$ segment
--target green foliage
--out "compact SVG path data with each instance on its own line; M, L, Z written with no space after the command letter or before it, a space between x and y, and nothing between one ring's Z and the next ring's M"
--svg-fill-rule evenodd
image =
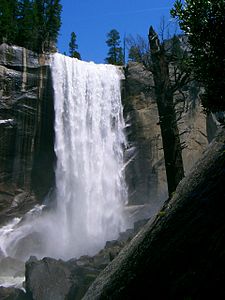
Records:
M165 40L162 45L163 48L168 62L174 67L173 69L173 73L175 81L181 81L177 85L182 87L193 78L192 65L192 61L190 55L190 46L188 45L186 37L182 35L174 35L173 37L168 40ZM183 77L185 80L185 82L182 82Z
M61 26L61 15L62 7L59 0L33 0L33 16L34 50L40 52L48 51L54 49L55 45L57 41L58 34Z
M0 42L6 42L10 44L16 44L38 52L49 51L53 49L56 43L61 24L61 13L62 7L59 0L1 0L0 5Z
M180 27L188 36L189 42L191 46L191 52L192 66L197 79L202 83L205 89L205 93L202 97L202 103L206 110L215 111L225 110L225 37L224 33L225 23L225 0L197 0L187 0L183 3L181 0L177 0L174 5L174 7L171 11L172 16L178 19Z
M108 57L105 59L106 63L116 65L122 65L124 64L124 60L123 49L120 45L121 43L120 39L120 35L118 31L116 29L112 29L107 35L107 39L106 44L108 45L109 49L108 53Z
M45 16L46 28L45 28L47 49L51 48L51 47L57 43L58 34L61 26L61 20L60 16L61 16L62 7L60 3L60 0L46 0L46 9Z
M77 58L77 59L81 59L81 55L80 54L77 50L78 49L78 45L76 43L76 37L77 39L75 32L72 32L71 35L71 37L69 45L69 51L70 57Z
M42 0L34 0L33 3L33 45L32 50L34 50L38 52L42 52L43 46L43 42L45 39L45 16L44 1Z
M156 215L159 217L164 217L166 214L166 212L162 210Z
M19 4L18 9L19 7L19 12L17 21L18 29L18 34L16 37L16 41L15 41L17 45L22 45L28 49L32 49L33 31L33 10L32 3L28 0L23 0L25 1L20 1Z
M129 54L128 56L131 61L140 62L141 64L142 60L142 56L140 52L140 50L137 46L133 45L132 45L129 50Z
M18 12L18 1L14 0L1 0L0 3L0 42L6 42L10 44L15 42L16 37L18 33L18 26L17 22Z

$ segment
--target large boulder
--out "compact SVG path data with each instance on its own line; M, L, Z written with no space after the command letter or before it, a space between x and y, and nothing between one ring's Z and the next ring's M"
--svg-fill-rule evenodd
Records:
M72 259L68 261L57 260L50 258L45 258L41 260L37 260L35 257L31 257L26 263L26 280L25 285L28 298L34 300L65 300L63 299L72 300L78 300L82 298L90 285L104 268L119 254L122 249L148 220L143 220L135 223L133 228L121 233L118 240L110 241L107 242L104 249L92 257L88 256L83 256L78 259Z
M20 298L11 298L8 296L12 294L15 297L15 295L24 295L24 292L20 291L19 289L23 288L23 283L25 279L24 277L25 269L25 263L14 258L8 257L0 257L0 286L5 288L0 290L0 299L17 299L19 300ZM7 292L7 288L9 289Z
M26 264L26 288L27 294L31 299L36 300L47 300L51 299L58 300L66 299L68 297L70 290L75 282L75 280L72 280L70 268L67 263L62 261L49 258L44 258L43 260L39 261L32 257Z
M30 300L24 292L20 289L12 288L8 288L0 287L0 299L3 300Z
M90 285L100 272L109 263L110 259L107 260L101 253L95 259L88 256L84 256L79 259L72 259L68 261L57 260L50 258L45 258L41 260L37 260L35 257L31 257L26 264L26 282L25 286L28 297L33 300L48 300L52 299L56 300L75 299L81 299Z

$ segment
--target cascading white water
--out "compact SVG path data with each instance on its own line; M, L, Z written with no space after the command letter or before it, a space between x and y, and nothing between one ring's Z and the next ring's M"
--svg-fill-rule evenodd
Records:
M60 225L59 232L62 239L63 252L71 256L79 250L79 254L96 249L99 245L103 246L106 239L113 239L117 237L122 225L122 210L126 196L126 189L122 174L123 162L123 152L122 145L125 141L123 132L124 124L122 113L120 90L121 73L116 67L108 65L97 65L93 63L87 63L58 54L53 57L52 65L53 83L55 94L55 131L56 135L55 150L57 158L56 177L58 221Z
M117 67L109 65L97 65L76 60L56 53L52 58L51 68L53 80L55 111L55 152L57 157L56 176L56 209L43 211L37 208L27 214L22 221L16 220L11 224L0 229L0 247L5 255L27 259L31 254L40 257L46 256L67 259L85 254L93 254L101 248L107 240L115 239L124 226L123 211L127 196L125 182L123 176L123 146L125 142L123 131L124 127L120 91L121 73Z

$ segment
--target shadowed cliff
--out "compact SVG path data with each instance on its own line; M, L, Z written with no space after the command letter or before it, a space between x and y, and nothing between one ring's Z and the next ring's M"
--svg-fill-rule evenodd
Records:
M83 299L142 299L188 299L221 299L225 297L224 285L225 273L225 242L224 238L225 228L224 212L225 208L225 129L223 128L204 154L203 158L195 165L191 172L179 185L171 201L165 204L163 208L154 219L149 221L143 229L120 253L97 278L91 286Z
M48 193L49 189L54 183L54 162L55 158L54 149L54 109L50 69L48 64L47 57L38 55L35 53L24 48L2 44L0 47L0 148L0 223L16 215L21 215L33 206L37 199L42 201L44 196Z

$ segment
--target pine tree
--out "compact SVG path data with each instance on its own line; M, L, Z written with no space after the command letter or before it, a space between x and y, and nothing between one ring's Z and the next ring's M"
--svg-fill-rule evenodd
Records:
M1 0L0 3L0 42L6 42L10 44L16 43L15 42L18 30L17 22L18 10L18 1L16 0Z
M43 51L43 41L45 38L44 31L45 33L45 0L34 0L33 3L33 39L32 37L33 50L39 53Z
M181 29L187 34L189 42L191 46L191 64L197 80L201 82L205 89L204 95L201 95L203 105L207 111L225 111L225 50L225 37L224 33L225 23L225 0L201 0L197 1L193 0L176 0L173 8L171 11L172 16L177 18Z
M76 36L75 32L72 32L71 35L71 37L69 45L69 51L70 57L77 58L77 59L81 59L80 53L75 50L78 49L78 45L76 43Z
M34 37L33 32L33 24L34 26L32 3L28 0L23 0L19 2L19 14L17 22L18 26L18 33L16 39L16 41L17 45L25 47L32 50L34 49L33 44Z
M62 7L59 0L0 0L0 42L6 42L10 44L17 44L35 51L40 52L55 50L55 48L61 24L61 15Z
M46 11L45 15L46 19L46 46L48 50L52 50L54 49L56 45L59 32L61 25L61 17L62 5L60 4L60 0L46 0Z
M35 43L34 49L38 52L50 51L55 48L57 41L58 36L61 25L61 15L62 7L59 0L34 0L33 6L34 14L34 45Z
M118 31L116 29L112 29L107 35L108 40L107 38L106 44L108 45L109 49L108 53L108 57L105 59L106 63L111 64L118 65L122 65L124 64L124 60L123 49L120 45L121 43L120 39L120 35Z

